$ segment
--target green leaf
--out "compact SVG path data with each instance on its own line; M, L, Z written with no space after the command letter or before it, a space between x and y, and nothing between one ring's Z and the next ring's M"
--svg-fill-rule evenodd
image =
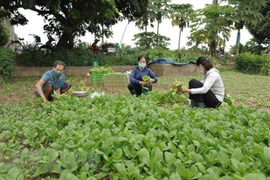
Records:
M266 178L264 174L254 173L248 173L250 174L246 174L244 177L245 180L265 180Z
M231 161L232 165L232 169L236 172L240 171L239 170L239 161L236 159L232 158Z
M150 164L150 157L149 152L146 148L142 148L138 153L140 161L147 165L148 167Z
M34 178L39 176L39 175L47 173L49 170L49 168L47 164L43 164L42 166L41 164L33 175Z
M205 174L206 171L204 165L201 163L196 163L197 166L199 171Z
M146 180L158 180L152 176L149 176L144 179Z
M175 173L172 173L170 177L170 180L181 180L181 176L180 178L179 174Z
M7 145L6 144L1 142L0 145L0 150L3 151L7 148Z
M157 147L155 147L152 151L152 153L157 162L162 162L163 160L163 154L161 150Z
M68 170L64 170L64 172L63 170L60 176L59 180L79 180L76 176L69 171Z
M233 180L233 178L229 176L224 176L219 179L221 180Z
M18 168L16 167L11 168L8 172L8 175L11 179L15 179L21 174Z
M48 152L49 161L52 162L53 161L58 157L59 153L56 151L52 149L51 148Z
M113 157L114 160L118 160L121 159L122 155L122 149L119 148L114 152Z
M173 154L169 152L165 152L165 159L167 163L172 164L174 163L176 159L175 158L174 154Z
M243 156L242 152L240 148L235 148L233 151L231 158L238 159L236 160L242 161L240 160L244 157Z
M90 167L89 163L85 163L80 169L81 174L83 172L88 172Z
M126 176L127 172L126 173L126 168L124 163L117 163L114 165L116 169L121 175Z
M270 147L265 147L263 148L264 156L264 161L268 163L270 162Z

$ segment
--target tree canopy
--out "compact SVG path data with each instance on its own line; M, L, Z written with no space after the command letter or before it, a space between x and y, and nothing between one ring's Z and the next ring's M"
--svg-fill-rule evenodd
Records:
M11 23L14 24L26 25L28 21L24 15L20 13L19 8L22 8L35 11L47 21L43 28L48 35L55 35L59 37L59 41L57 45L58 48L62 48L69 49L73 47L74 43L74 38L77 36L81 36L88 32L92 33L98 38L104 35L107 37L110 35L110 27L118 22L125 19L132 20L137 17L141 17L146 11L148 4L148 0L107 0L105 1L95 0L23 0L1 0L0 6L8 12L8 14L4 13L0 13L0 16L4 17L11 16Z
M255 26L251 26L249 27L248 28L250 32L254 37L254 39L257 43L267 45L269 46L270 44L270 30L269 32L270 24L270 0L267 0L266 6L261 8L260 11L264 17L261 21L259 21Z

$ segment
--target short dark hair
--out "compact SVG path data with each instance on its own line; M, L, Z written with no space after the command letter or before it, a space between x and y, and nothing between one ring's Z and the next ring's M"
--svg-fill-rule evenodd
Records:
M213 69L213 65L212 61L207 58L207 57L202 56L198 58L196 62L196 63L198 67L201 63L202 67L203 65L206 71L207 71L211 69L212 67Z
M54 62L54 67L58 66L56 65L60 65L64 66L64 70L66 66L66 64L62 61L58 61L60 60Z
M146 62L147 61L145 56L143 55L142 55L138 57L138 62L143 58L145 58Z

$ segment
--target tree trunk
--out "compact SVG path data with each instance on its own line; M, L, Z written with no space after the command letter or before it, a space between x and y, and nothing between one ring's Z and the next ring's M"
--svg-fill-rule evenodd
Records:
M212 56L216 55L216 51L217 45L216 40L212 40L211 44L210 42L210 48L209 46L210 52L210 53ZM213 0L212 3L214 5L218 5L218 0ZM215 19L216 19L219 17L216 15ZM218 32L215 32L215 34L218 34Z
M57 44L57 49L72 49L74 44L74 41L72 33L70 33L64 32Z
M180 46L181 36L182 31L181 27L179 33L178 46L178 50L180 50Z
M157 35L159 35L159 26L160 24L158 20L157 25ZM157 37L157 47L159 44L159 39Z
M209 48L210 48L210 52L211 56L214 56L216 53L216 41L212 41Z
M213 0L212 3L212 4L216 4L217 5L218 4L218 0Z
M120 46L122 44L123 38L126 31L127 27L129 23L128 21L127 25L126 25L123 33L120 41Z
M240 45L240 30L239 28L237 34L236 47L236 53L235 51L236 55L235 53L236 57L239 53Z

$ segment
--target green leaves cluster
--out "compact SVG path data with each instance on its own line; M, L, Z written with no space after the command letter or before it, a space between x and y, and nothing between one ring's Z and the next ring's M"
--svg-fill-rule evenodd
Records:
M151 78L150 77L149 75L146 75L142 77L142 80L146 82L149 82Z
M112 68L107 66L101 66L99 67L95 67L90 69L89 72L91 74L113 74L114 72Z
M148 0L118 0L94 1L96 2L79 0L73 1L63 1L41 0L2 0L0 3L0 7L1 7L13 15L11 21L14 24L18 24L25 25L28 21L23 14L18 11L19 8L29 9L37 12L40 16L44 17L45 22L44 29L47 34L58 36L59 40L57 46L60 49L72 49L74 45L74 38L77 36L83 36L87 32L94 34L97 38L105 36L108 37L111 35L111 26L124 19L132 20L133 18L138 17L145 13L145 10L148 4Z
M0 75L2 75L4 80L7 81L11 79L13 75L14 71L14 67L15 55L10 49L6 48L0 48Z
M0 19L0 47L6 45L8 43L9 37L9 31L1 18ZM0 12L1 14L1 9Z
M270 116L266 113L242 107L223 107L218 110L214 109L194 109L174 104L170 108L157 105L156 96L152 93L147 96L136 97L130 96L107 95L93 98L78 98L66 95L61 96L57 101L34 108L30 104L23 106L14 106L4 105L0 107L0 179L36 179L40 178L67 179L101 179L105 177L112 179L160 179L164 180L173 179L269 179L269 162L270 158L269 137L268 138L270 124L269 120Z

